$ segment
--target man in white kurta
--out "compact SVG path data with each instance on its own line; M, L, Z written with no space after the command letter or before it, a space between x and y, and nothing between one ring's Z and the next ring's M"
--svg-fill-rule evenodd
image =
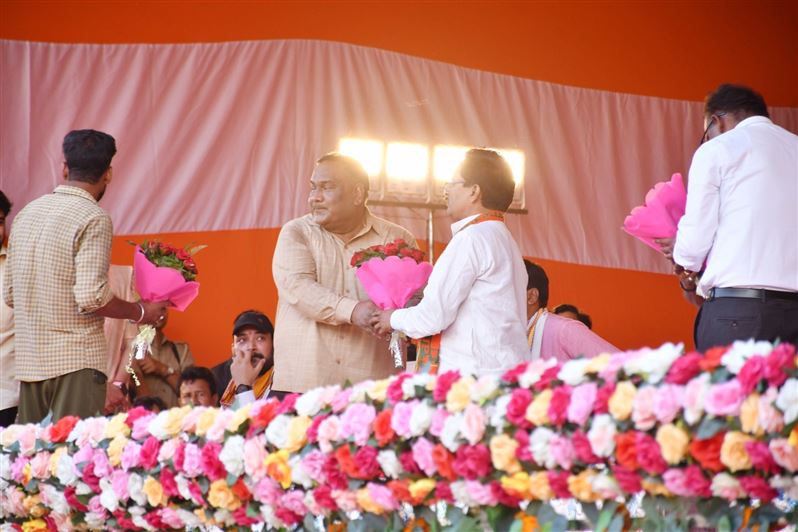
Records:
M479 376L490 374L499 375L526 359L528 351L525 334L527 276L520 249L503 221L503 216L512 201L514 184L509 166L496 152L475 149L469 151L453 180L446 187L447 213L457 221L452 226L453 237L435 266L420 303L415 307L378 313L373 320L376 332L383 334L393 329L404 333L413 338L420 338L440 333L440 373L454 369Z

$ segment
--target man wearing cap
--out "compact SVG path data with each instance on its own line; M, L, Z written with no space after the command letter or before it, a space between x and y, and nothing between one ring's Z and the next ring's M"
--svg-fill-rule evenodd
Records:
M273 326L266 314L256 310L246 310L238 315L234 321L233 332L232 357L227 361L213 368L213 373L217 381L219 390L223 390L220 400L221 407L237 407L267 397L281 398L285 393L271 391L274 371Z

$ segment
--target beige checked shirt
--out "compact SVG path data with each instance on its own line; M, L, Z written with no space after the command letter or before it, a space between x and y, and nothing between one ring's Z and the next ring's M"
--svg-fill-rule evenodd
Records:
M275 368L273 390L303 392L315 387L387 377L395 372L387 341L379 339L350 323L351 313L358 301L368 299L350 264L352 255L363 248L388 243L400 237L415 247L415 238L404 228L369 214L363 231L347 243L315 224L308 215L293 220L284 225L279 235L273 260L273 273L279 296L274 342L275 350Z
M19 405L19 383L15 377L14 322L14 311L0 300L0 410L10 408ZM0 241L0 294L4 283L4 274L7 264L7 251Z
M113 228L111 219L88 192L73 186L58 186L52 193L41 197L28 204L15 218L10 237L3 300L15 309L15 342L17 379L28 382L45 380L86 368L93 368L105 374L107 349L103 332L103 318L93 312L107 304L113 297L108 282L109 263Z

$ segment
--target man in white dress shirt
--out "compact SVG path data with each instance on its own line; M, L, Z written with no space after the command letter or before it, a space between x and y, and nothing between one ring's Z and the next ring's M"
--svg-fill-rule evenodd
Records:
M706 298L697 318L696 345L699 350L730 343L738 339L779 340L798 343L798 136L772 123L763 97L747 87L724 84L708 96L705 105L705 132L701 145L694 155L689 174L686 213L680 222L672 256L677 272L692 281L699 271L698 288ZM662 250L669 256L667 244Z
M420 303L412 308L384 311L376 313L373 323L376 333L385 334L393 329L404 333L413 338L421 338L440 333L439 372L455 369L479 376L487 374L499 375L526 359L528 354L525 332L527 275L519 249L502 218L512 202L514 183L509 165L497 152L481 149L471 149L451 182L446 184L447 214L456 221L452 226L453 237L435 265Z

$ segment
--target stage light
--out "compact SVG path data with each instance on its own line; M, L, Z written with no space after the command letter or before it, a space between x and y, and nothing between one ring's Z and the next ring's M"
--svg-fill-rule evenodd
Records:
M380 141L368 139L348 138L342 138L339 142L339 146L338 151L343 154L352 157L361 163L370 177L376 177L382 174L383 166L384 143Z
M524 182L525 162L524 154L521 150L499 149L495 149L508 163L511 169L516 187Z
M429 150L427 146L420 144L397 142L392 142L387 145L386 162L386 177L390 180L397 180L423 183L426 179L428 174L429 156Z
M448 145L435 145L433 155L433 174L436 184L440 184L451 181L457 168L462 162L469 147Z

